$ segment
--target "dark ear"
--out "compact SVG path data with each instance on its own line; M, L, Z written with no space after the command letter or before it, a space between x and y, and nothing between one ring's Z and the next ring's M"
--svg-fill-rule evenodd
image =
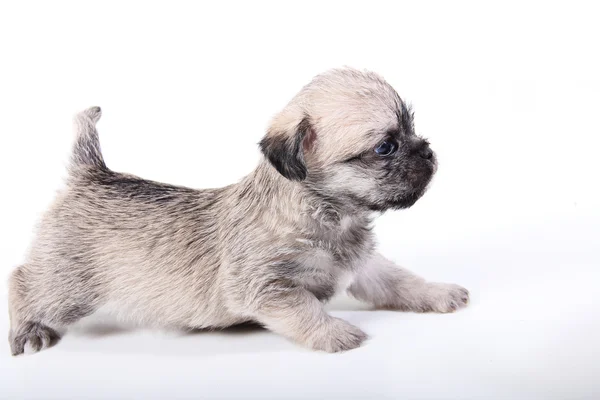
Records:
M265 156L281 175L291 180L301 181L305 179L307 175L307 169L304 157L304 142L308 135L312 136L310 123L306 117L295 127L294 132L275 132L271 131L263 138L259 144L262 151Z

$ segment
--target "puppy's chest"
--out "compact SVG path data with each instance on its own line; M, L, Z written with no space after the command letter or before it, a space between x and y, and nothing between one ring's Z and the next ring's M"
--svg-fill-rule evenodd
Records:
M338 291L344 290L350 285L355 273L353 269L349 268L342 268L333 258L329 253L320 249L316 249L311 251L306 252L299 262L293 278L296 282L314 294L320 301L325 301L332 297Z
M310 242L312 248L324 251L330 255L334 264L342 269L353 270L373 251L374 245L373 235L370 226L365 223L357 223L348 217L344 217L341 221L338 227L321 233L320 235L316 235Z
M312 239L298 239L305 244L305 250L301 258L298 278L305 287L312 292L321 300L326 300L332 296L338 291L346 289L352 281L356 271L366 260L374 249L370 229L346 230L335 232L331 235Z

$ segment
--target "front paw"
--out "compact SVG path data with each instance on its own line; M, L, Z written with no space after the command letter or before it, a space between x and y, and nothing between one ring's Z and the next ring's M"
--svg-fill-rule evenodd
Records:
M320 350L332 353L337 352L350 350L358 347L369 337L364 332L355 326L339 318L330 317L327 322L320 326L316 331L312 333L307 342L308 346L316 350Z
M436 283L428 283L423 302L423 310L444 313L450 313L462 308L466 307L469 301L469 294L468 290L456 284Z

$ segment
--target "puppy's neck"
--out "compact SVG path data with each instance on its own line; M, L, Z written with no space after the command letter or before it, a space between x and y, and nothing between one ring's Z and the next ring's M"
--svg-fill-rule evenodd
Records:
M262 160L256 169L239 183L236 187L240 200L252 202L253 206L263 208L265 212L276 212L287 220L295 220L304 225L310 221L324 227L329 227L333 229L346 229L350 224L371 225L373 218L372 213L357 209L353 205L332 201L318 194L303 182L292 181L279 174L266 160Z

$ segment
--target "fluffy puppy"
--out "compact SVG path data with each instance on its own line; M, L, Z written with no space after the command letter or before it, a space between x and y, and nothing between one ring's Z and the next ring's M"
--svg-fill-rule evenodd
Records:
M26 261L11 274L9 304L11 324L9 339L13 355L22 354L27 341L35 352L59 339L57 331L105 306L132 321L153 326L189 329L226 327L251 320L312 349L334 352L357 348L368 336L352 324L326 314L322 305L338 290L347 290L350 295L379 307L422 312L452 312L468 303L468 291L458 285L427 282L376 254L371 226L375 212L409 207L423 195L436 169L436 159L427 142L415 134L412 113L390 85L375 73L340 68L315 77L273 120L259 145L265 157L252 173L236 184L216 189L197 190L154 182L110 170L103 161L95 125L102 112L95 106L77 115L77 132L66 186L44 216Z

